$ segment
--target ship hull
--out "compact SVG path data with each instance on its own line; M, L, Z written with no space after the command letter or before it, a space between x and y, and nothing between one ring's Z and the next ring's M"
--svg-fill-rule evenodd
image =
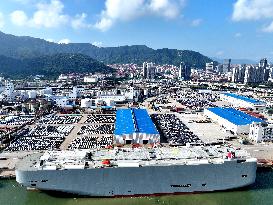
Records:
M16 178L17 182L27 187L35 188L41 190L57 191L81 195L97 197L135 196L172 194L181 193L208 192L233 189L247 186L255 182L257 165L256 161L249 161L238 163L236 159L218 164L179 165L157 166L133 167L107 168L83 169L57 170L16 170Z

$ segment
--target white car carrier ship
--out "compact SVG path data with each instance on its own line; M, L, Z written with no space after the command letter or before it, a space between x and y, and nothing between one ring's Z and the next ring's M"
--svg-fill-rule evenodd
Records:
M207 192L232 189L247 186L255 182L256 175L257 159L253 158L245 151L226 146L196 146L188 147L185 146L181 147L139 148L123 148L103 149L64 151L48 151L44 153L39 153L27 156L17 165L16 172L16 181L24 186L41 190L59 191L69 193L89 196L104 197L127 196L155 195L194 192Z

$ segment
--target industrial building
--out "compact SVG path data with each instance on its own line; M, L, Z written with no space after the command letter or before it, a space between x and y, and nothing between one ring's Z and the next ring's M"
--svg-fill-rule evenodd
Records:
M93 76L85 76L84 78L84 82L87 83L97 83L98 82L98 78Z
M226 101L230 103L235 107L251 108L255 111L263 111L266 107L266 103L256 99L243 96L232 93L223 93L221 94L220 95L220 99L224 101Z
M98 98L94 99L88 98L84 98L86 99L81 99L81 108L91 108L96 109L94 108L102 107L100 108L106 107L110 108L115 107L116 104L114 99L110 98L104 98L106 99Z
M116 113L116 121L114 135L115 133L115 139L116 143L125 144L132 144L137 143L141 144L158 143L160 142L160 135L150 117L148 114L146 109L119 109Z
M249 134L250 128L250 124L253 122L264 122L264 121L258 118L256 118L245 113L237 110L233 108L224 108L216 107L214 108L209 108L205 109L204 114L208 117L217 122L221 125L220 126L227 130L232 132L234 134Z
M258 122L253 122L250 126L249 138L254 141L257 142L268 141L272 141L273 139L273 124L270 124Z

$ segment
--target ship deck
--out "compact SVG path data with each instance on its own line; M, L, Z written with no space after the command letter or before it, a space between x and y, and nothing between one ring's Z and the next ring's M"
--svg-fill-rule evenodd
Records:
M227 153L231 152L235 153L235 160L254 160L246 151L224 146L198 146L188 147L184 146L182 147L164 147L148 149L146 148L121 148L94 150L81 150L59 151L48 151L44 153L37 153L26 157L17 165L17 169L29 171L42 170L54 170L77 169L111 168L124 167L134 167L157 166L186 165L213 164L221 164L230 159L226 158Z

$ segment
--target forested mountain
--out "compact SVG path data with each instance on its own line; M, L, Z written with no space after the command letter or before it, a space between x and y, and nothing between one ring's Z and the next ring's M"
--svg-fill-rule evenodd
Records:
M21 77L25 77L37 75L44 75L48 77L55 78L59 75L63 73L69 73L76 72L80 73L99 72L108 73L113 72L113 69L93 59L88 56L80 54L53 54L55 55L40 56L31 58L17 59L4 56L0 56L0 73L5 76L15 78Z
M211 61L211 59L197 52L193 51L186 50L168 49L167 48L155 50L144 45L127 46L113 47L102 47L104 48L97 47L91 44L85 43L58 44L49 42L41 39L29 37L20 37L7 34L0 32L0 54L8 57L19 58L27 58L36 57L39 55L50 55L58 53L80 53L91 57L99 61L103 61L105 63L142 63L145 61L152 61L156 63L163 64L167 63L178 64L182 61L199 66L204 66L204 63Z

